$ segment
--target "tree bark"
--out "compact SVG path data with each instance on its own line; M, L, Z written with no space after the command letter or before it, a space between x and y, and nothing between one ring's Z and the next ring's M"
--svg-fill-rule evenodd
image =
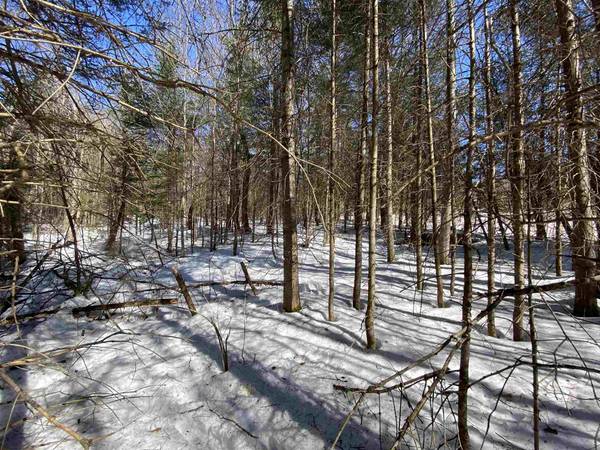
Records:
M267 234L273 235L276 216L277 212L278 183L278 145L275 140L271 140L269 163L269 193L267 211ZM272 126L271 133L276 139L280 139L279 114L280 106L277 83L273 83L272 90L272 99L271 103L272 111Z
M284 269L283 307L285 312L299 311L301 307L299 292L296 204L296 172L294 127L295 67L294 44L294 0L281 0L282 14L282 38L281 61L282 78L281 107L281 123L282 143L285 149L281 149L282 206Z
M439 244L440 250L440 264L446 264L450 262L451 266L450 295L454 295L455 281L455 255L456 239L455 210L454 157L449 157L444 166L447 180L446 185L449 192L442 195L444 206L442 213ZM447 151L452 152L456 144L456 140L454 130L456 118L456 60L455 25L454 16L455 4L454 0L446 0L446 6L447 12L446 35L446 130L448 146Z
M438 238L439 234L438 223L437 180L436 159L434 145L430 87L428 52L428 39L426 21L426 9L424 0L419 0L420 14L421 50L421 63L423 67L424 89L425 102L424 106L426 118L427 134L427 142L431 175L431 200L432 222L432 240L431 244L434 254L434 260L437 291L437 307L444 307L444 290L441 270L440 249L438 245Z
M538 158L531 158L532 165L535 170L534 176L537 181L535 190L529 194L531 197L531 203L533 218L535 221L535 240L547 240L547 235L545 217L545 210L549 202L547 196L548 187L546 179L547 177L547 168L545 162L545 154L547 135L545 126L539 130L539 146L537 144L534 155ZM539 108L539 115L543 115L546 109L546 97L545 86L541 86L541 90ZM540 48L540 54L544 50ZM528 171L532 170L528 168Z
M532 388L533 392L532 405L533 412L532 416L532 420L534 440L534 450L539 450L540 446L540 421L539 398L538 348L537 343L537 335L535 323L535 312L532 293L528 293L527 307L529 312L529 330L531 346L532 380ZM528 182L527 191L528 195L527 200L527 230L526 234L527 252L527 275L528 287L533 286L532 263L531 226L533 220L532 211L532 197L531 176L530 169L532 165L530 160L526 172Z
M554 141L555 145L555 174L556 178L555 211L555 264L555 272L556 276L562 276L562 234L561 229L562 219L562 198L563 192L562 187L563 183L562 154L562 148L560 144L560 133L558 125L554 131L555 135ZM557 90L561 88L557 82L557 84Z
M368 270L368 300L365 319L367 339L367 347L373 350L376 346L374 324L376 284L377 216L378 170L377 160L378 156L378 124L379 104L378 100L379 84L379 27L378 0L371 0L372 16L372 26L371 30L372 36L372 62L371 66L372 76L372 98L370 164L369 217L369 247Z
M229 172L228 170L229 180L229 199L227 208L226 229L226 233L232 230L233 236L232 253L235 257L238 253L238 237L240 226L240 191L239 168L238 158L241 145L241 134L237 130L236 126L235 136L231 144L230 151Z
M105 245L105 250L111 253L115 251L115 244L118 233L122 226L125 219L125 215L127 196L127 186L129 174L130 155L127 142L121 152L117 161L117 166L121 166L121 175L118 190L118 205L116 213L111 219L110 222L107 239Z
M0 214L0 231L3 237L8 238L6 248L9 253L9 259L14 262L18 261L22 263L25 259L25 250L23 228L23 183L29 177L25 168L24 154L20 143L16 142L12 145L6 168L10 171L14 171L15 175L12 183L5 191L0 184L0 199L4 214Z
M468 422L468 399L470 352L471 311L473 282L472 232L473 186L473 159L475 147L474 141L476 130L475 81L475 30L472 0L468 0L467 4L468 12L469 38L469 61L470 65L468 105L469 113L469 141L467 151L465 186L464 213L464 287L462 311L462 324L465 330L464 342L461 348L461 355L459 373L458 402L458 425L459 445L462 450L471 450Z
M573 313L577 316L588 317L599 316L599 311L596 297L597 291L597 283L590 280L595 274L595 265L593 261L596 255L593 225L589 218L592 217L592 209L590 191L590 179L585 128L578 125L584 118L584 110L580 92L582 81L582 77L579 65L579 45L576 34L572 0L555 0L561 45L562 69L565 84L565 105L567 116L567 126L566 133L568 149L568 156L573 168L570 179L572 184L574 208L572 214L574 218L574 228L571 237L571 243L575 276L579 282L576 287Z
M417 175L415 180L412 198L413 202L413 211L411 216L412 240L415 247L416 281L416 289L420 291L423 290L424 285L422 245L422 232L423 200L421 171L422 167L422 150L421 146L422 130L422 119L421 110L416 111L416 132L413 136L413 142L416 154L416 167ZM422 66L419 64L418 71L416 93L416 104L421 104L422 100L423 76Z
M328 177L329 217L328 229L329 239L328 302L328 321L334 321L334 306L333 306L335 291L334 279L335 275L335 234L336 222L335 187L333 175L335 168L335 157L337 141L337 120L336 97L336 67L337 45L337 13L336 0L331 0L332 16L332 25L331 40L332 45L330 59L330 68L331 72L330 87L330 145L328 159L329 172Z
M493 292L495 288L495 259L496 253L495 249L496 243L495 237L496 229L496 224L493 210L495 203L495 178L496 174L495 145L492 139L487 144L487 161L486 186L487 190L486 194L487 198L487 248L488 252L487 263L487 288L488 292ZM486 134L491 135L494 131L492 105L491 55L492 33L492 18L488 15L487 6L485 4L483 9L484 15L485 49L484 50L484 74L485 101L486 109L485 114L486 130ZM496 337L495 314L493 310L490 310L487 320L487 330L488 336ZM491 297L487 299L489 304L493 301Z
M391 52L390 48L391 42L391 28L388 21L388 27L385 45L385 56L384 63L385 85L386 137L387 153L385 172L385 226L384 230L386 238L387 250L387 262L392 263L395 259L395 234L393 216L393 121L390 65L391 61ZM384 222L383 215L382 216L382 222Z
M591 178L594 195L595 206L594 210L600 217L600 182L599 178L600 170L600 127L597 127L596 133L595 152L592 152L591 163L591 167L593 176ZM595 28L596 40L600 39L600 0L592 0L592 7L595 18ZM597 240L596 245L596 254L600 253L600 221L595 221L596 235ZM600 56L598 53L596 57L595 82L600 85ZM594 109L593 115L597 118L600 117L600 105L597 103ZM596 264L596 272L600 272L600 260Z
M369 94L368 90L369 84L370 52L370 35L371 7L369 2L365 2L367 11L364 29L365 39L362 80L361 130L360 144L356 153L355 182L354 215L355 243L354 273L353 292L353 307L358 310L361 308L362 260L362 238L364 227L365 181L365 162L368 144L368 110Z
M525 164L522 137L523 132L522 103L521 45L519 16L517 8L517 0L510 0L509 6L511 23L512 49L513 54L511 87L512 91L511 125L514 130L511 134L510 147L510 161L509 173L511 188L514 250L514 283L517 288L522 288L524 284L524 267L525 263L524 248L523 219ZM523 319L525 312L525 304L523 296L517 294L514 298L513 321L513 339L518 342L524 339Z
M251 176L251 156L245 134L241 133L241 142L243 153L243 158L244 164L242 169L243 171L242 187L241 192L241 227L243 233L248 233L252 230L250 226L249 215L250 180Z

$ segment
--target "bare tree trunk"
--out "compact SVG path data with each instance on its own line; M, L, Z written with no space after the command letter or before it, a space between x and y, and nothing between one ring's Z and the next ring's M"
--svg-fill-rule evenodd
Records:
M210 227L210 251L215 251L217 248L217 234L219 221L218 214L218 206L216 192L216 172L215 168L216 162L215 163L216 153L216 103L212 102L213 116L213 120L211 124L211 175L210 186L211 190L210 207L210 216L211 220Z
M372 99L371 132L370 163L369 218L369 248L368 271L368 299L365 322L366 323L367 345L368 349L375 349L376 343L374 325L376 282L376 261L377 215L378 173L378 166L377 162L378 156L378 124L379 104L378 100L379 82L379 39L378 41L379 29L378 0L371 0L372 16L372 26L371 30L372 36L372 62L371 66L372 74Z
M545 162L546 134L546 128L544 127L539 130L539 138L540 142L536 149L538 160L531 161L536 170L535 177L538 181L531 198L533 215L536 225L535 240L546 240L547 236L545 218L545 208L548 203L547 194L548 189L546 180L547 174ZM545 86L541 86L541 91L539 107L540 115L544 114L546 107L546 97ZM540 48L540 54L544 50Z
M422 166L422 150L421 146L422 128L422 118L421 111L416 111L416 131L413 141L416 153L416 168L417 174L414 185L413 200L413 213L411 218L412 240L415 247L416 271L416 289L420 291L423 290L424 284L422 247L422 233L423 199L421 170ZM421 104L422 100L422 93L423 75L422 66L419 64L416 91L416 104Z
M325 210L323 228L324 232L323 233L323 246L328 248L329 244L329 234L328 229L330 213L330 197L328 187L325 190ZM327 184L328 186L328 181Z
M167 229L167 252L172 253L173 251L173 231L174 223L173 216L174 218L173 208L170 200L167 206L167 213L166 211L167 217L166 223Z
M281 150L282 204L282 213L284 246L284 274L283 309L287 312L293 312L301 309L299 293L298 268L297 228L296 211L296 176L295 145L293 116L294 110L295 85L294 81L295 73L294 38L294 0L281 0L282 12L282 40L281 59L282 81L281 104L281 122L282 144L286 148Z
M562 149L560 145L560 133L558 125L555 131L555 165L556 185L555 214L555 274L558 276L562 276L562 244L561 221L562 197L563 174L562 163ZM559 83L557 83L557 88L559 88Z
M496 253L495 249L496 243L495 237L496 229L496 224L493 210L495 203L495 178L496 174L495 145L492 139L487 144L487 171L486 175L487 181L486 185L487 191L487 247L488 251L487 266L487 290L489 294L495 290L495 259ZM492 28L492 19L488 14L487 5L484 5L484 26L485 38L484 61L484 78L486 113L485 111L486 130L486 134L491 135L494 131L492 112L491 60ZM495 311L491 308L487 319L487 330L488 336L496 337L495 316ZM488 304L493 303L493 298L488 296Z
M346 234L347 232L349 215L348 200L348 198L349 197L345 196L343 204L343 233Z
M191 232L191 242L192 252L194 246L196 230L195 224L196 220L194 203L194 199L192 196L191 200L190 205L187 211L186 226Z
M267 234L272 235L274 231L275 218L277 211L277 195L279 182L278 181L278 160L277 156L278 152L278 145L275 140L271 140L271 144L269 162L269 196L267 210ZM276 139L280 139L278 111L280 110L280 105L278 91L278 87L275 82L272 87L272 92L273 90L271 105L272 109L272 128L271 133Z
M395 260L395 234L393 216L393 130L391 80L390 62L391 56L390 48L391 42L389 22L388 24L388 36L386 37L385 48L384 68L385 80L385 98L386 124L386 138L387 152L385 178L386 176L385 189L385 216L386 214L384 231L386 236L387 252L387 262L390 263ZM382 222L384 222L383 215Z
M567 125L566 134L568 149L568 156L573 167L571 179L573 191L574 208L572 214L574 218L574 228L571 237L571 243L575 276L577 280L573 313L577 316L588 317L598 316L599 312L596 298L597 288L597 283L589 279L595 275L594 257L596 258L594 229L590 217L592 217L592 208L590 192L590 180L585 129L577 125L584 120L584 111L580 92L582 81L582 77L579 65L579 45L576 35L575 23L572 0L555 0L562 53L562 68L565 81L565 103L567 115Z
M105 250L109 252L115 252L115 244L118 233L124 221L125 216L127 189L127 185L129 173L129 152L127 148L127 143L125 143L125 148L122 149L116 162L121 169L121 175L118 190L118 206L116 214L110 222L107 239L105 245Z
M233 231L232 253L235 257L238 253L238 239L240 227L240 198L239 169L238 156L241 145L241 132L236 128L235 135L231 145L229 167L229 199L227 208L226 231Z
M119 196L119 206L117 210L116 216L111 220L106 243L105 244L105 250L112 254L115 250L116 239L125 219L125 215L126 201L124 195L124 187L125 181L123 181L120 191Z
M446 130L448 146L447 151L452 152L456 144L456 140L454 130L456 118L456 86L455 23L454 16L455 4L454 0L446 0L447 17L446 30L447 34L446 39ZM449 191L448 195L449 201L444 202L444 206L441 223L439 244L440 248L441 264L447 264L450 257L451 269L450 296L454 296L455 286L455 250L456 246L455 205L454 164L455 159L452 155L446 163L446 176L449 180Z
M425 0L419 0L420 14L421 50L421 63L423 67L425 109L427 129L427 141L429 156L429 162L431 166L431 190L432 232L432 240L431 244L434 254L435 271L437 290L437 307L444 307L444 290L441 270L440 249L438 245L438 219L437 208L438 204L437 199L437 180L436 161L433 137L433 128L431 106L431 102L428 55L428 39L426 23L426 17Z
M462 324L465 328L464 341L461 347L461 355L459 373L458 402L458 425L459 445L462 450L471 450L468 423L468 399L469 375L471 316L471 311L473 280L472 234L473 184L473 158L475 147L474 141L476 129L475 80L475 30L472 0L468 0L469 50L469 61L470 65L469 78L469 140L467 154L465 180L464 217L464 287L462 311Z
M328 282L328 320L332 322L335 318L333 305L335 292L334 280L335 274L335 235L336 221L335 188L333 175L335 168L335 157L337 142L337 120L336 97L336 67L337 45L337 15L336 0L331 0L332 16L332 35L331 33L332 45L330 59L331 71L330 88L331 92L330 107L330 144L328 162L329 169L328 180L329 212L328 235L329 233L329 259Z
M0 214L0 235L4 238L9 238L6 246L11 261L17 266L25 260L25 250L23 230L23 183L28 177L25 167L24 154L21 148L21 144L17 142L13 144L7 163L7 170L15 172L14 182L3 190L4 186L0 185L0 195L2 210ZM3 162L0 158L0 163Z
M370 35L371 7L368 1L366 5L367 12L365 24L365 41L362 80L361 130L360 144L356 153L354 215L355 243L354 274L353 293L353 307L357 310L361 308L362 261L362 238L364 227L364 219L363 221L365 198L365 161L368 144L368 107L369 95L368 91L369 83L370 53Z
M455 106L455 80L456 76L455 61L454 22L454 0L446 0L447 15L446 28L446 100L446 125L448 152L452 152L455 144L453 136L453 130L456 113ZM441 166L446 182L442 185L441 196L441 211L440 224L437 243L439 250L439 258L441 264L447 264L450 262L452 223L452 206L451 201L453 196L454 185L453 181L454 161L454 157L445 159Z
M538 359L538 354L537 339L535 323L535 312L533 302L533 295L531 291L528 294L529 327L531 346L532 372L532 388L533 392L532 401L532 420L534 439L534 450L539 450L540 446L540 433L539 388ZM533 219L532 214L532 196L530 168L532 164L530 159L527 169L528 191L527 206L527 231L526 235L527 251L527 279L529 288L533 287L532 263L531 225Z
M525 261L524 250L523 222L524 172L524 157L522 137L522 127L523 123L522 112L522 91L520 26L516 0L510 0L510 8L513 61L512 66L512 80L511 84L512 96L511 126L514 130L511 134L510 159L509 175L511 187L514 251L514 282L516 290L524 287L524 265ZM514 298L513 323L513 340L518 341L524 340L523 319L525 311L525 304L522 295L517 294Z
M600 217L600 129L598 126L596 132L595 151L591 151L591 178L594 195L593 201L595 205L594 212ZM595 18L595 31L596 39L600 39L600 0L592 0L592 7ZM596 238L596 255L600 255L600 220L595 220ZM595 82L600 85L600 53L596 57ZM600 104L597 103L592 113L596 118L600 117ZM596 262L596 272L600 272L600 260Z
M73 242L74 256L74 260L76 271L76 286L75 290L79 290L82 286L82 275L81 253L79 247L75 218L71 211L68 200L66 189L65 176L62 167L59 168L60 192L62 202Z
M167 131L170 136L168 146L168 164L166 174L167 180L167 193L168 203L166 207L167 211L167 251L172 254L173 250L173 238L178 236L173 235L176 227L177 217L177 206L179 203L177 197L178 167L178 154L174 140L175 133L171 126L169 126Z
M242 133L241 137L241 141L244 158L243 174L241 196L241 228L243 233L249 233L251 230L249 218L249 204L250 188L251 166L251 155L248 146L245 134Z

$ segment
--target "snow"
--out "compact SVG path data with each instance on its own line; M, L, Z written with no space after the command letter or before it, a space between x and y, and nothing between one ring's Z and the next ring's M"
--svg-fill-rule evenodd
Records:
M450 266L444 266L447 308L437 309L431 254L427 257L425 291L416 292L414 252L406 245L397 247L397 262L386 264L383 243L378 253L376 336L380 347L374 351L365 350L364 312L351 308L354 242L352 232L337 237L335 322L327 322L327 249L318 235L310 248L299 248L302 311L290 314L281 313L282 286L258 286L257 297L245 285L229 285L191 289L200 314L192 318L175 288L170 266L177 264L188 285L209 280L243 280L240 261L247 261L252 279L282 280L281 247L273 259L270 237L259 233L254 244L247 235L240 256L232 257L229 245L212 253L198 248L182 257L166 259L163 267L145 237L126 236L123 257L109 257L101 251L104 234L100 231L85 230L84 266L95 266L100 278L95 278L90 291L72 298L58 277L48 271L44 278L31 280L44 294L31 296L17 308L18 314L61 306L60 312L48 318L5 327L2 334L1 362L63 347L80 347L20 368L5 369L7 374L58 420L94 441L93 448L177 449L188 448L227 449L328 449L358 396L333 390L334 384L363 388L400 370L434 349L461 327L462 253L458 253L456 296L448 296ZM542 367L540 371L541 448L594 448L600 438L600 405L596 399L600 385L599 321L574 318L569 314L572 290L534 295L541 363L586 367L592 371ZM482 379L470 389L469 415L473 448L532 448L530 342L512 342L511 303L509 299L496 310L498 338L487 337L483 321L472 334L470 375L472 382L504 368L499 374ZM388 448L423 391L424 382L404 391L368 396L345 429L338 444L339 448ZM458 354L432 402L428 402L408 439L402 444L408 448L457 448L455 424ZM0 406L1 423L7 424L3 447L13 449L42 445L46 448L77 448L79 444L45 420L31 413L7 386L2 386ZM179 306L122 310L105 320L72 317L71 308L95 303L178 296ZM553 242L534 242L535 281L553 281ZM512 284L511 253L498 247L497 288ZM441 367L450 348L407 373L404 381ZM486 279L485 245L479 243L480 259L476 264L476 290L485 291ZM223 374L220 348L211 321L215 322L228 344L230 370ZM72 248L64 248L47 260L46 269L72 256ZM483 299L475 303L474 315L486 305ZM363 294L366 303L366 270ZM36 264L29 260L25 270Z

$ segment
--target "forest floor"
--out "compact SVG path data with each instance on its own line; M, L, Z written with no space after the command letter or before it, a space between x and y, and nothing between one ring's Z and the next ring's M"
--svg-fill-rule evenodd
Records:
M327 248L319 235L308 248L300 248L300 290L303 309L297 313L281 313L282 286L257 286L257 296L245 285L226 285L190 289L200 313L192 318L177 290L170 268L176 264L189 286L203 281L244 280L240 262L245 261L254 280L282 280L282 247L276 247L277 259L273 258L270 236L260 235L253 244L248 235L239 256L231 257L231 245L212 253L198 248L182 257L160 260L144 238L126 238L122 257L110 257L101 250L105 234L87 231L82 242L84 269L95 276L84 293L77 295L65 287L60 263L72 257L72 247L57 250L17 296L16 314L60 308L58 312L40 320L24 321L18 326L2 324L0 355L2 364L29 355L30 361L4 372L61 423L94 440L92 448L179 449L316 449L329 447L359 395L334 390L333 384L364 388L400 370L439 346L449 335L461 328L462 253L458 251L456 296L448 296L450 266L444 266L447 308L437 309L432 265L427 264L424 292L415 291L415 253L406 245L397 246L397 262L386 264L383 244L379 252L375 327L379 349L365 351L364 312L351 308L355 240L351 232L337 236L335 321L327 322ZM534 296L540 351L540 391L542 449L596 449L600 441L600 332L600 320L580 320L571 316L572 289ZM496 309L498 338L487 337L484 321L472 331L469 418L473 448L533 448L530 342L512 342L512 301L510 297ZM383 394L369 394L353 416L338 441L339 448L389 448L406 417L424 392L424 382L407 389ZM0 408L3 448L78 448L77 442L31 410L23 399L2 382ZM450 366L450 371L420 415L403 447L422 448L456 448L457 354ZM73 317L72 308L98 303L178 297L179 305L150 308L127 308L103 317ZM535 283L554 281L552 242L533 242ZM498 248L496 287L510 286L513 278L511 252ZM486 290L486 245L480 241L476 258L476 291ZM449 348L405 374L404 381L439 368L448 354ZM224 373L221 352L213 323L227 342L230 369ZM30 257L23 270L24 277L55 239L45 236L47 243ZM474 315L485 307L486 299L474 303ZM61 348L66 350L46 357L41 353ZM571 365L588 370L549 367ZM363 293L366 302L366 270ZM14 314L10 308L2 317Z

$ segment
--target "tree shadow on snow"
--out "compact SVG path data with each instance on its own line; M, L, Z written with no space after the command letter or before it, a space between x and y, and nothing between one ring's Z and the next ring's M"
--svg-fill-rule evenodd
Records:
M345 412L336 411L322 399L298 385L285 379L279 377L269 368L260 362L244 363L238 354L230 354L230 372L240 383L251 386L254 391L282 410L303 430L322 440L326 448L333 440L345 417ZM339 442L340 448L355 448L374 449L379 447L379 436L370 430L363 427L353 417L343 432ZM218 346L206 337L194 332L180 322L162 317L163 323L183 333L190 333L192 345L199 351L209 357L217 364L221 365L221 353ZM263 443L269 448L273 448L273 439L278 440L278 430L270 427L266 430L254 429L249 425L247 430L258 436L259 440L263 442L262 434L266 431L271 435L269 441ZM277 448L297 448L299 442L294 441L295 433L289 433L282 432L279 437L284 442L277 442Z

